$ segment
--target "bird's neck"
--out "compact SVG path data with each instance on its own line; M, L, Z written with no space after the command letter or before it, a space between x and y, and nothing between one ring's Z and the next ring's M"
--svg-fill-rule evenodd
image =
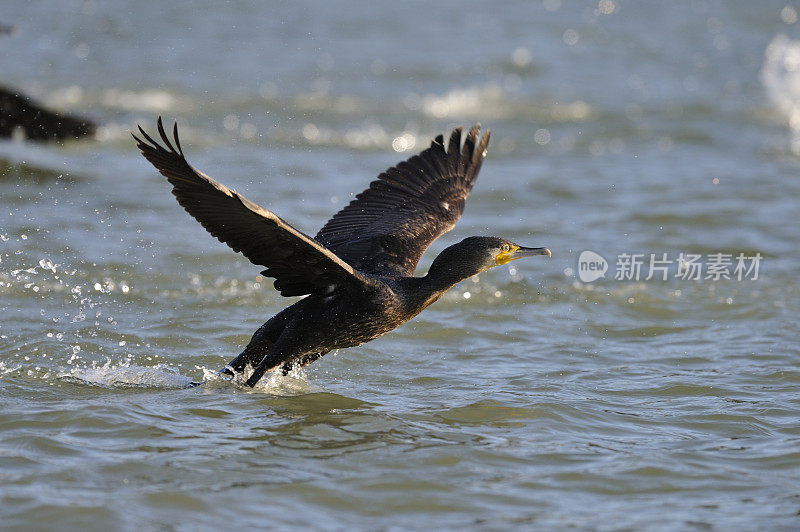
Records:
M417 314L430 305L435 302L450 288L464 278L456 275L447 275L437 274L432 268L425 276L419 277L407 277L398 281L398 288L404 295L402 298L406 307L406 312L410 314L410 317Z
M478 272L466 271L459 263L455 263L444 260L438 259L434 261L425 276L421 278L421 286L424 291L432 295L436 295L436 299L453 286L461 281L470 277Z

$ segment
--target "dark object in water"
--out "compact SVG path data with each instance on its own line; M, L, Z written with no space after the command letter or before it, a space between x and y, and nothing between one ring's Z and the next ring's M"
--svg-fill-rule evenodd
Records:
M268 370L279 367L286 375L296 363L303 367L334 349L357 346L384 334L412 318L460 281L491 268L525 256L551 255L547 248L525 248L499 237L470 237L445 249L436 257L425 277L412 276L423 251L440 235L452 229L462 213L486 153L490 131L479 137L479 126L473 127L463 139L461 127L452 131L447 148L440 134L425 151L382 173L369 187L328 221L313 239L275 215L193 168L184 158L175 122L173 134L174 147L158 118L158 130L164 147L139 127L143 140L133 135L144 156L167 178L179 203L208 230L211 234L258 265L267 267L261 274L275 278L274 286L283 296L307 296L274 316L255 333L246 349L221 371L231 375L253 365L255 371L246 382L252 388Z
M11 89L0 87L0 138L11 138L15 130L21 130L27 139L40 141L55 140L62 140L70 138L78 138L94 134L96 127L94 123L86 119L57 113L45 109L29 98Z

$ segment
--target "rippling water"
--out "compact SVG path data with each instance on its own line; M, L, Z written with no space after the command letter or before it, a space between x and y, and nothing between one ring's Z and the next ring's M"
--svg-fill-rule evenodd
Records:
M2 81L56 108L84 114L101 124L96 139L56 146L0 141L0 520L7 529L186 530L255 527L334 529L476 528L715 529L797 528L800 508L798 313L800 98L798 12L783 3L674 2L658 6L605 0L580 6L555 1L447 6L420 3L294 4L205 3L158 8L123 0L104 2L29 2L4 6L1 23L17 25L16 34L0 39ZM417 151L450 126L480 121L494 131L489 155L461 223L422 259L422 272L439 250L471 234L493 234L552 249L554 257L523 260L463 282L414 320L375 342L329 355L300 373L268 380L252 391L213 379L212 371L235 355L260 324L287 304L248 262L214 240L176 204L163 178L139 155L127 132L139 122L152 130L157 115L179 119L185 152L193 164L312 234L384 168ZM761 255L758 279L700 279L615 279L618 255ZM577 257L588 249L610 262L606 278L582 283ZM183 386L203 377L211 379L198 389Z

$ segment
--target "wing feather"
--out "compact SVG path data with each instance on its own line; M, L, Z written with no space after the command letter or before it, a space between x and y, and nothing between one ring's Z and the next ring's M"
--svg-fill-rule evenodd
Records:
M476 125L464 136L461 128L454 129L449 138L446 150L443 135L436 136L429 148L385 171L349 204L331 218L314 238L355 268L364 272L399 275L412 275L421 256L430 243L453 227L463 212L466 198L473 186L484 158L490 135L488 130L480 137L480 126Z
M177 123L173 127L174 146L167 135L159 116L158 131L164 147L139 127L142 138L133 135L141 152L173 186L172 192L180 204L215 237L246 257L255 264L267 267L262 273L275 278L274 287L287 297L325 291L344 283L364 283L364 278L342 259L268 210L263 208L192 167L185 159L178 136Z

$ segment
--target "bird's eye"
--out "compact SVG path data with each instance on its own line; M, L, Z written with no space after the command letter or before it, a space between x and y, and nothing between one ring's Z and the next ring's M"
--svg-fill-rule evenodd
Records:
M503 244L502 248L501 248L503 252L508 252L510 251L510 247L509 244Z

